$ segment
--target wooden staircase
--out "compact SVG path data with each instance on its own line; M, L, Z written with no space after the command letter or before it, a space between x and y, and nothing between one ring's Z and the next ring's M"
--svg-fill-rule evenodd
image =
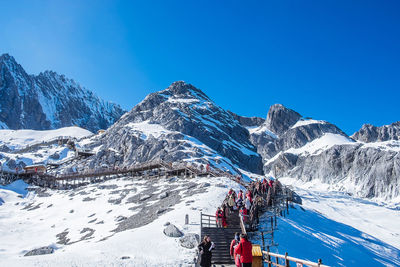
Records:
M234 238L236 232L240 234L242 231L240 225L240 220L237 210L227 215L227 222L228 226L225 228L218 228L216 224L216 217L211 215L201 214L201 219L202 223L201 228L201 234L202 238L206 235L210 236L212 241L215 245L215 248L212 252L212 264L234 264L234 260L230 257L230 246L231 242Z

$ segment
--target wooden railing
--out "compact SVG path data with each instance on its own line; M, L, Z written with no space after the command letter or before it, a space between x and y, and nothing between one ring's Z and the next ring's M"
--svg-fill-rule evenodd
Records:
M246 228L243 220L243 216L247 216L248 215L243 215L239 214L240 222L240 226L242 233L243 234L247 234Z
M204 227L217 227L216 218L217 217L213 215L203 214L201 211L200 216L201 214L201 219L200 223L201 228Z
M268 267L276 266L281 267L288 267L290 266L290 262L294 262L297 266L301 266L322 267L330 267L322 264L322 260L320 259L319 258L318 262L313 262L292 257L285 253L285 255L274 253L267 251L262 251L264 262L268 263ZM283 259L284 260L284 264L279 264L279 259ZM272 259L272 257L275 257L275 263Z

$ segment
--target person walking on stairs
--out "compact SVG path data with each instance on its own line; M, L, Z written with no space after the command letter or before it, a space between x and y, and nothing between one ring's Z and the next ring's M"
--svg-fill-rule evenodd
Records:
M231 242L230 249L230 254L232 258L235 262L235 266L237 267L241 267L240 259L240 255L237 255L234 250L235 250L236 246L238 246L240 242L240 237L238 232L236 232L234 238Z
M248 240L247 235L243 234L241 234L240 237L240 242L236 247L233 252L240 255L240 261L242 265L242 267L251 267L252 265L253 258L252 257L252 243Z
M233 194L232 193L229 197L228 204L230 211L231 214L233 211L233 209L236 204L235 199Z
M223 209L222 211L221 207L218 207L217 211L216 212L216 217L217 227L223 228L221 227L223 227L223 216L224 218Z
M198 247L200 254L200 266L203 267L211 267L212 251L215 247L215 245L212 241L211 243L211 239L209 236L205 235L202 242L198 245Z

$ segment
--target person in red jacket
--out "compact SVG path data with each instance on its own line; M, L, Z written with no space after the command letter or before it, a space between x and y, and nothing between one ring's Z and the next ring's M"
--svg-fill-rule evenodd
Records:
M234 251L237 245L238 246L240 242L240 237L238 232L236 232L235 235L234 239L231 241L230 250L230 254L233 259L234 259L236 267L241 267L240 259L240 255L237 255Z
M242 264L242 267L251 267L252 265L253 258L252 255L252 243L247 239L247 235L243 234L241 234L240 237L240 241L239 245L237 245L233 252L239 255L240 255L240 260Z
M221 227L222 229L223 225L223 219L224 215L222 210L221 207L218 207L217 211L216 212L216 219L217 227Z

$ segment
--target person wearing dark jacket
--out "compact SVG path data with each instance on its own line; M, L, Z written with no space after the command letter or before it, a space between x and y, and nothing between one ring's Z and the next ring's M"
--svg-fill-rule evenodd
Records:
M206 235L203 240L198 246L198 247L200 254L200 266L205 267L211 267L212 251L215 247L214 243L212 242L210 237Z
M253 258L252 257L252 243L247 239L247 235L243 234L241 234L240 237L240 242L236 247L233 252L240 255L240 263L241 261L243 267L251 267L252 265Z

